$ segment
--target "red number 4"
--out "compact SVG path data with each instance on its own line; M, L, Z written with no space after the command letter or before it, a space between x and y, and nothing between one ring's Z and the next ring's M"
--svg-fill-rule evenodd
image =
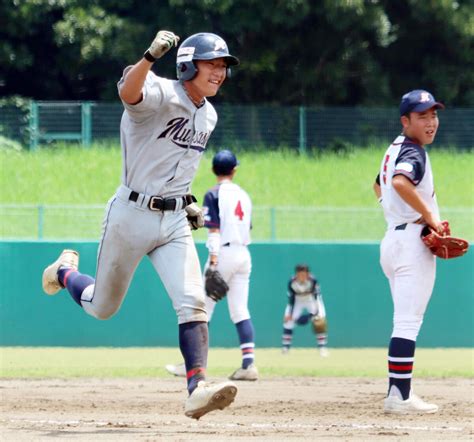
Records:
M244 212L243 212L240 200L239 200L235 208L234 212L235 216L237 216L238 217L241 222L244 216Z

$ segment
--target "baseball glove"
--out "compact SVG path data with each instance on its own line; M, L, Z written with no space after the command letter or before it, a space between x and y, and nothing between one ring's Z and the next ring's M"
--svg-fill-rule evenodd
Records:
M458 257L463 255L468 251L469 243L464 239L451 236L449 225L447 221L443 221L444 232L441 235L428 226L423 229L421 235L422 240L432 253L440 258L447 259Z
M207 295L216 302L217 302L225 297L229 289L229 287L223 278L219 271L215 270L217 269L208 268L205 273L205 290Z

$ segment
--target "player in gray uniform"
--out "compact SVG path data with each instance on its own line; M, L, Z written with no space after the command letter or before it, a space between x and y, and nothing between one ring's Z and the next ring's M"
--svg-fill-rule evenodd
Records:
M437 405L426 403L412 392L411 384L416 341L435 282L436 266L435 257L421 240L421 233L426 224L441 234L445 228L440 220L439 211L434 190L433 177L428 154L424 146L433 142L439 125L437 109L444 108L430 93L424 90L413 90L402 97L400 108L401 123L403 127L403 133L394 140L385 153L374 186L375 193L382 205L387 225L387 229L381 244L380 264L389 282L394 306L393 329L388 351L389 390L384 403L385 413L435 413L438 409Z
M179 46L176 63L178 80L165 79L154 74L151 70L153 63L179 42L179 38L170 31L159 31L143 58L134 65L126 68L118 84L119 95L125 108L120 125L123 166L121 184L108 203L98 253L96 279L78 272L79 257L75 250L64 250L56 261L46 268L43 275L43 289L51 296L66 287L73 299L87 313L99 319L108 319L120 308L138 264L145 255L149 257L167 291L177 315L179 326L179 344L186 365L188 396L185 405L185 415L196 419L213 410L226 408L234 399L238 389L231 381L209 386L205 381L208 347L208 329L204 290L199 260L190 229L204 226L203 214L189 190L208 140L217 122L216 111L206 98L215 95L230 73L230 66L237 65L240 61L230 54L224 40L215 34L201 33L190 36Z

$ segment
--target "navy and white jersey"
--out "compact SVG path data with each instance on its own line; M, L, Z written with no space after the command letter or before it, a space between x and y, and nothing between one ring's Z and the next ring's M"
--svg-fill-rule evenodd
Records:
M392 185L392 180L395 175L403 175L415 185L418 193L434 214L439 217L439 211L434 190L433 178L431 166L428 154L424 148L415 143L405 136L402 135L397 137L387 150L382 160L379 177L384 215L389 229L404 223L411 223L416 221L420 218L421 214L415 211L409 204L404 201Z
M316 299L321 293L319 284L315 277L311 273L307 280L303 282L298 281L298 280L295 276L291 278L288 284L288 305L294 306L296 299L301 300Z
M190 185L194 177L207 142L217 123L217 115L213 106L206 99L199 108L190 100L183 86L179 81L162 78L150 71L147 75L142 91L143 99L139 103L132 105L122 102L125 108L120 126L123 163L122 176L122 184L138 192L166 197L181 196L190 192ZM124 75L118 83L118 90L122 87L124 77L131 67L124 69Z
M205 195L203 205L203 210L205 221L205 227L210 228L218 228L220 231L220 245L228 244L247 245L251 242L250 234L252 210L252 204L249 195L240 186L230 181L223 181L209 190Z

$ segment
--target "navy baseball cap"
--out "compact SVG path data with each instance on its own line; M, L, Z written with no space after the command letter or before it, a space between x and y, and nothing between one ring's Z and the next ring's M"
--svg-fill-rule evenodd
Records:
M229 150L221 150L215 154L212 161L212 165L214 170L217 175L229 175L232 171L239 163L235 155Z
M432 94L425 90L413 90L403 95L400 105L400 116L406 115L411 112L422 112L434 107L437 109L443 109L446 107L441 103L436 101Z

